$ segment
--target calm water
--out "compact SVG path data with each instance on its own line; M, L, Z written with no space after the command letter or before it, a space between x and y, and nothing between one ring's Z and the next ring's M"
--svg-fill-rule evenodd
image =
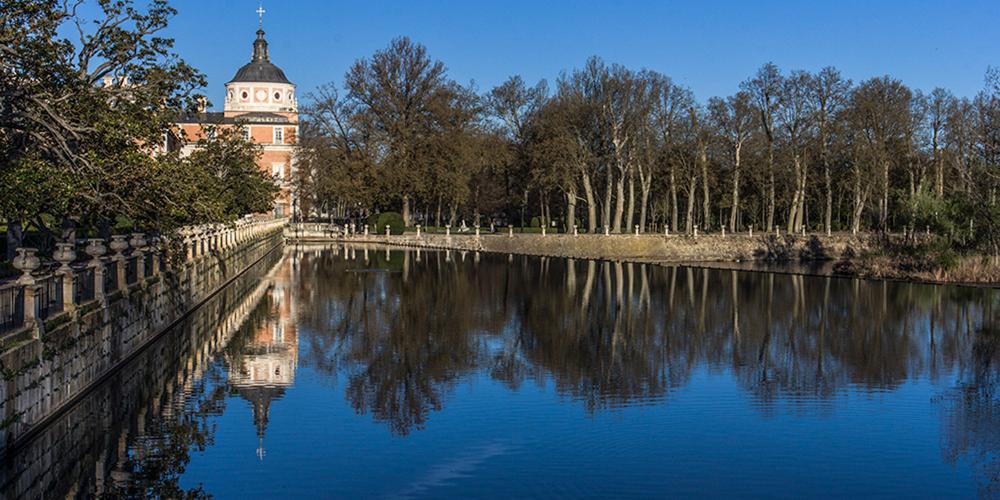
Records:
M287 250L260 280L199 321L172 332L156 348L164 360L138 362L104 387L98 408L73 412L42 440L59 451L34 443L8 462L4 477L7 494L43 491L46 496L207 494L221 498L312 497L371 498L761 496L788 497L816 496L971 497L1000 494L1000 292L991 290L503 255L330 247ZM29 469L52 483L39 491L26 486ZM84 437L67 438L82 427Z

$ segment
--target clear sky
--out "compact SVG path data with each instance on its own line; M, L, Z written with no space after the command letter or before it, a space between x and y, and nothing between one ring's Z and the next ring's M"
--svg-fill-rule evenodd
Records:
M1000 0L820 1L582 1L424 1L264 0L264 22L272 59L299 88L300 101L319 84L333 81L342 86L344 73L354 61L386 46L393 37L405 35L426 46L431 56L444 62L452 78L466 84L473 80L481 92L518 73L531 83L543 78L554 81L561 71L581 66L590 54L637 69L648 68L664 73L694 91L699 100L730 94L764 62L773 61L783 70L796 69L816 70L831 64L855 81L889 73L914 88L928 90L941 85L961 96L972 96L981 88L987 66L1000 66ZM209 76L208 96L219 107L224 85L249 58L257 23L258 0L174 0L178 13L167 34L175 38L178 53Z

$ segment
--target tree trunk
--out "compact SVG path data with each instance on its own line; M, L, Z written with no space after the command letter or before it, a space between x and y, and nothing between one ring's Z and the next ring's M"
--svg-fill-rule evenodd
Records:
M645 232L649 230L647 226L647 208L649 201L649 195L651 188L651 175L647 175L642 178L641 187L640 215L639 219L640 231Z
M740 202L740 186L741 152L741 145L735 146L733 178L732 204L729 224L731 232L735 233L738 229L738 217Z
M602 226L611 226L611 203L614 179L613 178L613 174L609 168L606 174L607 179L602 214Z
M411 226L410 202L410 198L408 194L404 194L402 204L402 218L404 222L404 226L407 227Z
M703 143L700 145L699 160L701 165L701 169L703 193L703 221L702 219L703 230L707 232L711 226L710 197L708 170L707 145Z
M583 184L587 206L587 228L589 234L594 234L596 230L597 220L597 207L589 174L583 172L582 177Z
M670 208L671 214L671 227L676 231L679 226L678 201L676 180L675 175L675 169L673 165L671 165L669 173L670 187L670 200L671 204Z
M630 170L628 185L628 204L626 212L626 223L625 232L631 232L634 225L635 215L635 180L633 171Z
M793 198L789 208L789 214L786 227L789 233L793 233L797 231L800 214L798 213L801 193L800 190L802 173L801 170L801 161L797 152L793 154L793 162L795 177L795 188L793 194Z
M767 232L773 231L775 206L775 190L774 167L774 150L773 141L769 140L768 142L767 163L768 187L767 187L766 220Z
M695 207L695 195L697 188L697 175L691 175L689 184L686 216L685 229L689 235L693 232L693 222Z
M622 218L624 210L624 177L619 177L615 183L616 196L615 203L615 209L611 226L611 231L614 233L621 233L621 228Z
M564 231L567 233L571 233L574 225L576 225L576 221L575 217L577 198L576 185L574 184L566 194L567 204L567 211Z

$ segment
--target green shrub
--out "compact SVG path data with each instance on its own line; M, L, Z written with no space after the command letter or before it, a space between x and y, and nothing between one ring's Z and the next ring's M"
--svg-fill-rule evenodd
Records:
M544 222L544 218L539 216L535 216L531 218L530 223L530 227L537 228L541 227L542 226Z
M376 234L384 234L386 225L390 226L390 234L397 235L403 234L405 228L402 216L398 213L394 212L384 212L377 214L373 214L369 217L367 222L371 229Z

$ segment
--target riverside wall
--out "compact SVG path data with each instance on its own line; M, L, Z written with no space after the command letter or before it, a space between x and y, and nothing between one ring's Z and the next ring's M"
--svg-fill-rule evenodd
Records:
M283 246L283 220L214 231L206 235L188 234L179 258L167 260L163 268L129 283L121 279L116 289L23 329L19 332L3 336L0 357L0 449L10 449L41 429L48 422L139 353L162 333L181 320L256 263Z

